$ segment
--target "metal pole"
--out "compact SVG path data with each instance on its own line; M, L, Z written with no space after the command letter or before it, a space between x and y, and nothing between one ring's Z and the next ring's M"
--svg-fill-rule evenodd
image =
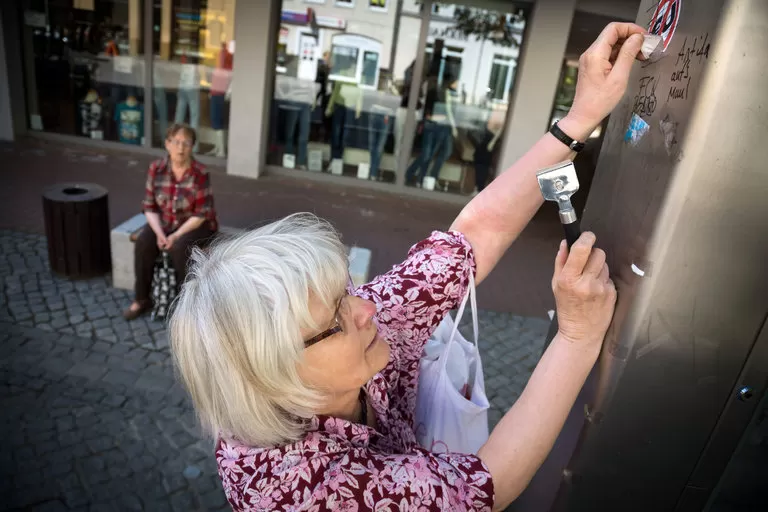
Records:
M143 146L147 148L152 148L153 136L154 102L153 85L153 13L153 0L144 0L144 11L141 17L144 24L144 42L143 46L144 58L144 141Z
M426 0L422 3L421 20L419 38L409 94L409 99L407 107L406 120L402 136L401 150L397 158L396 186L401 188L405 187L405 174L413 147L413 143L416 132L416 109L418 102L424 68L426 43L431 15L432 0Z

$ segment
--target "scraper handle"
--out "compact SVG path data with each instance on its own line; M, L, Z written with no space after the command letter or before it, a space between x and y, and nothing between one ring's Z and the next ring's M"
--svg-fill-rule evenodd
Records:
M570 249L573 244L577 241L581 234L580 221L577 219L571 223L563 224L564 229L568 248Z

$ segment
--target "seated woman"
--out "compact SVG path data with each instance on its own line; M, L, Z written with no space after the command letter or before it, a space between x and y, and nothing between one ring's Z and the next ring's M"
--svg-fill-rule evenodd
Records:
M147 224L138 237L135 244L135 300L124 313L126 320L133 320L151 308L150 292L155 262L160 250L169 251L179 284L185 281L188 257L193 246L205 244L216 233L218 226L209 176L204 166L192 158L192 150L196 141L196 132L185 124L174 124L168 129L165 145L169 157L151 163L148 172L142 209L147 219Z
M501 420L477 454L431 453L417 445L413 424L420 358L428 337L448 311L456 307L468 288L470 274L482 283L542 203L535 171L574 156L567 145L547 133L531 150L468 204L447 232L437 232L413 246L405 261L357 290L349 286L346 251L332 226L310 215L297 214L202 251L193 252L190 278L179 297L170 325L172 354L204 427L217 438L215 453L226 496L234 510L502 510L522 492L549 452L598 354L613 313L616 294L603 251L594 248L595 236L585 232L569 251L563 241L557 254L552 282L560 329L539 362L520 398ZM560 122L561 129L576 140L584 140L624 95L632 62L641 47L643 29L633 24L610 24L582 59L581 76L571 115Z

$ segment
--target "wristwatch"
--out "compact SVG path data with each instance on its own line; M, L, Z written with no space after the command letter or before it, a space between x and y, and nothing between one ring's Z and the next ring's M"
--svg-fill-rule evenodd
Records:
M578 152L582 150L586 145L582 142L576 141L560 129L557 122L554 123L549 131L553 136L566 145L573 151Z

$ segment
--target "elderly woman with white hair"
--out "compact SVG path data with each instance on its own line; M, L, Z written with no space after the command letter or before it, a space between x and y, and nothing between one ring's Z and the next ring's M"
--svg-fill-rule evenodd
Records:
M597 356L612 315L616 294L602 250L594 248L595 235L585 232L569 251L563 242L557 254L552 282L560 329L536 367L522 395L501 420L477 454L433 453L418 446L412 427L420 358L429 335L466 292L471 274L482 283L543 202L534 176L537 170L573 157L570 147L547 133L515 164L465 206L448 231L435 233L413 246L404 262L355 290L349 284L345 249L332 226L310 215L295 215L193 254L190 275L177 301L170 328L173 357L204 427L217 439L215 453L227 498L234 510L502 510L523 491L551 448ZM626 88L630 69L642 45L644 29L632 24L610 24L582 57L576 96L571 112L558 125L575 140L585 139L620 100Z

